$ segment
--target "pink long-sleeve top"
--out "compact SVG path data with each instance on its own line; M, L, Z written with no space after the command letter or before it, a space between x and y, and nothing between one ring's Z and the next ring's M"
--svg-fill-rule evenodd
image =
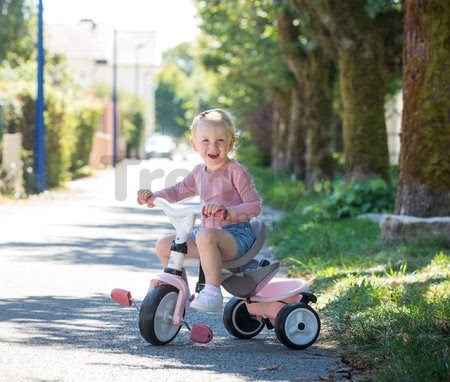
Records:
M153 197L160 197L172 203L194 196L199 195L202 206L212 203L219 203L224 205L228 211L228 215L225 221L220 217L203 217L202 225L207 228L214 228L244 222L248 222L250 218L258 216L261 210L261 200L256 190L254 183L250 174L246 168L234 160L230 160L217 170L213 172L207 172L206 165L202 164L198 165L180 182L171 187L155 192Z

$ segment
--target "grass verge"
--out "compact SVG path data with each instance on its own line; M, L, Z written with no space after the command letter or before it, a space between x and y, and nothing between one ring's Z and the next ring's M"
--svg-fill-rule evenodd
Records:
M449 375L448 360L450 309L450 250L434 239L411 244L381 245L378 224L369 221L352 218L338 220L314 218L303 213L304 207L320 201L321 197L315 196L305 197L301 185L290 186L289 182L296 183L284 174L262 173L257 175L257 184L265 184L262 188L265 202L288 211L285 218L275 224L270 240L274 246L277 256L289 265L291 276L308 279L319 299L317 306L323 321L330 328L331 338L337 341L354 367L370 371L368 379L384 381L447 381Z

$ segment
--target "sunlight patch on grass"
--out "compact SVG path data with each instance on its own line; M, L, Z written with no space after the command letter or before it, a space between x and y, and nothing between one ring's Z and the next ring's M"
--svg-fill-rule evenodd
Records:
M397 270L389 269L383 273L370 275L348 275L336 281L323 292L320 305L321 313L333 330L334 338L350 353L371 364L374 369L375 380L392 380L395 374L397 380L420 381L426 376L430 380L444 380L447 374L448 340L450 309L450 277L449 266L450 256L441 251L434 256L430 256L431 260L421 269L408 273L406 265Z

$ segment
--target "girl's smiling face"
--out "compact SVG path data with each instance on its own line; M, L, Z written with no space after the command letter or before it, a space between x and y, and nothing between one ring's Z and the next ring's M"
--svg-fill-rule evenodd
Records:
M221 167L224 164L229 161L228 155L234 144L235 140L227 129L220 124L215 122L201 119L198 123L195 129L194 135L191 139L191 143L196 151L199 153L210 171L214 171Z

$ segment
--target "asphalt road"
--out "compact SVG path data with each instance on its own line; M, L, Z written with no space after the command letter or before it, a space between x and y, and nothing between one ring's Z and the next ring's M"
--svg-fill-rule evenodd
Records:
M171 225L160 210L136 206L135 193L139 186L150 183L155 189L183 174L183 168L192 168L192 160L174 162L162 159L138 163L129 162L121 171L106 170L98 172L96 176L72 182L67 189L27 201L0 203L0 381L135 381L140 380L187 381L293 381L326 379L338 366L338 351L320 340L304 351L292 351L278 342L274 332L265 330L253 340L239 340L230 336L223 327L221 314L192 313L188 317L189 323L205 323L214 330L214 340L206 345L190 343L188 332L184 327L173 342L163 347L155 347L145 342L139 335L136 310L119 306L110 299L110 292L114 287L128 288L139 302L144 298L150 279L160 273L161 268L154 252L154 245L158 236L172 232ZM195 282L195 273L190 277L191 287ZM269 221L272 215L266 214Z

